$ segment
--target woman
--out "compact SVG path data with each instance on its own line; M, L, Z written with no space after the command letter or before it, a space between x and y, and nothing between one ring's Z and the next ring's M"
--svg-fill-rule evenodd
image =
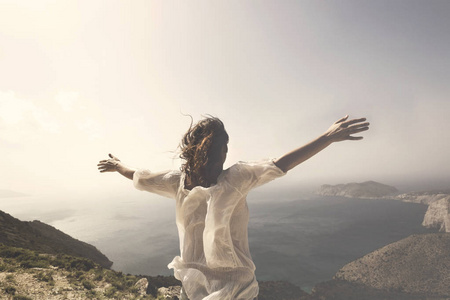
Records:
M353 134L368 130L369 123L364 118L349 120L347 116L336 122L323 134L311 142L276 159L257 162L239 162L224 171L222 166L226 160L228 137L223 124L219 119L211 117L200 121L195 126L191 126L181 141L181 157L184 161L180 171L170 171L153 173L147 170L137 170L127 167L117 158L109 154L110 159L100 161L98 165L100 172L117 172L134 181L134 185L138 189L156 193L176 200L176 219L180 242L180 256L175 257L169 265L174 271L175 277L182 282L182 298L194 300L233 299L251 300L258 296L258 284L254 275L255 267L252 261L248 245L247 228L249 218L246 197L250 190L281 176L291 169L319 152L334 142L346 140L359 140L363 137L354 137Z

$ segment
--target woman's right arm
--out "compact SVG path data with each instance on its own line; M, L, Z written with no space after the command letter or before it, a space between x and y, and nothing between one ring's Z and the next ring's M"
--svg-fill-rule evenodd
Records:
M122 163L119 159L111 154L109 154L110 159L105 160L101 160L98 164L98 168L101 173L108 172L117 172L124 176L125 177L131 180L133 180L133 176L136 170L136 169L128 167Z

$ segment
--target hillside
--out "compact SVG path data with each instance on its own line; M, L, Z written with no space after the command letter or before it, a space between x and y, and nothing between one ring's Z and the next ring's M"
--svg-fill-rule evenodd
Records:
M110 268L112 263L108 258L93 246L84 242L77 240L47 224L37 221L27 222L21 221L4 212L0 211L0 243L5 245L33 250L43 253L52 254L64 254L81 257L89 258L103 267Z
M0 243L0 299L20 299L24 300L39 299L53 300L74 299L161 299L171 300L178 299L180 291L180 283L172 276L135 276L103 268L99 265L87 259L64 255L54 255L42 254L34 251L2 245ZM267 281L260 283L260 300L296 300L307 294L298 287L288 282L279 282Z
M155 299L157 287L149 285L154 288L149 290L154 294L147 294L149 283L147 278L124 274L104 268L88 259L59 254L57 255L42 254L35 251L2 245L0 243L0 299L44 299L48 300L71 299ZM166 280L170 283L170 277Z
M344 266L335 276L334 280L320 284L313 290L313 299L333 299L337 300L362 299L370 300L389 299L450 299L450 279L449 275L450 265L450 233L437 233L432 234L414 235L386 246Z

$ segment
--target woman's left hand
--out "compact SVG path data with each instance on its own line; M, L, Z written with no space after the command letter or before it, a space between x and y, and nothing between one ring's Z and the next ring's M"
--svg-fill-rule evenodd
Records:
M324 134L325 137L329 138L331 142L337 142L347 140L360 140L364 138L361 136L352 136L352 135L369 129L369 122L365 122L367 118L363 118L348 120L348 114L334 123Z

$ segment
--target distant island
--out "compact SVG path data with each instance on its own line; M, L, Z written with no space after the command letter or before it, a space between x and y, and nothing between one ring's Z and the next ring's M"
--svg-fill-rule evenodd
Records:
M0 198L7 198L16 197L20 197L29 196L26 194L10 190L4 189L0 189Z
M356 183L349 183L345 184L331 185L325 184L321 186L317 192L317 194L325 196L340 196L352 198L380 198L388 196L392 196L398 194L399 192L395 187L383 184L373 181L366 181L368 182Z
M315 193L323 196L339 196L351 198L372 199L384 199L397 200L405 202L418 203L428 205L427 211L424 217L422 225L428 228L435 228L442 232L450 232L450 190L416 192L402 193L401 195L395 187L373 181L358 183L352 183L333 185L323 184Z

